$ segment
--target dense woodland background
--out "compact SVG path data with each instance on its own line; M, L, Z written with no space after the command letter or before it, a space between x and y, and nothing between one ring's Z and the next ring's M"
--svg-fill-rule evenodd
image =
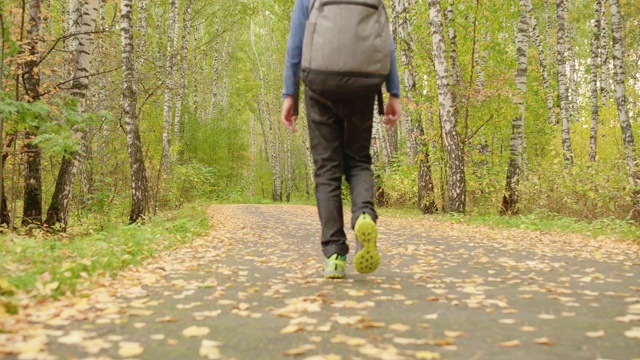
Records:
M0 119L3 146L1 223L11 228L45 226L63 229L84 219L119 218L133 222L197 199L238 202L261 201L308 201L313 199L313 177L304 116L298 120L302 131L292 135L280 125L280 112L284 57L293 0L0 0L2 55ZM374 151L378 205L419 207L423 212L461 212L475 214L508 214L542 212L589 220L605 218L640 219L640 175L637 162L638 113L640 109L640 2L633 0L391 0L386 2L400 61L405 117L392 133L387 133L376 118Z

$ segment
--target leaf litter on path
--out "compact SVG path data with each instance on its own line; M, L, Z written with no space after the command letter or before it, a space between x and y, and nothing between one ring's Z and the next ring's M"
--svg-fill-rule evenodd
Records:
M490 352L534 344L559 347L567 345L561 336L548 338L558 322L586 317L596 311L604 299L623 309L598 329L584 329L582 333L628 339L627 351L639 349L640 328L634 326L640 315L640 287L630 281L639 275L633 264L638 248L606 239L593 239L586 237L435 222L431 220L381 217L379 246L383 257L383 266L372 276L354 275L343 281L324 281L319 276L322 264L318 259L317 228L317 214L312 206L245 206L223 205L210 208L213 230L209 236L163 254L138 267L125 270L116 279L100 278L78 291L79 297L65 296L57 300L24 299L21 313L9 320L0 317L0 329L11 330L10 334L0 334L0 354L47 354L59 344L98 356L115 346L120 356L136 357L155 346L170 346L191 339L202 342L194 354L211 359L232 359L234 344L223 338L234 332L220 333L216 325L236 319L267 326L271 340L288 336L290 343L314 342L297 346L275 346L273 356L304 356L329 359L359 357L393 359L411 358L440 359L440 354L432 350L455 351L458 357L472 357L476 348ZM124 327L148 334L133 341L129 335L97 336L93 330L102 326ZM50 341L40 340L34 328L53 330L70 325L69 331L45 335ZM483 335L488 331L512 335L511 340L493 343ZM334 344L339 355L315 355L324 344ZM475 319L476 323L453 326L457 313ZM292 227L276 219L295 219L296 226ZM206 339L210 336L223 339L226 345ZM91 331L81 330L82 324L91 326ZM175 334L182 334L185 338L177 341ZM519 328L522 336L512 333Z

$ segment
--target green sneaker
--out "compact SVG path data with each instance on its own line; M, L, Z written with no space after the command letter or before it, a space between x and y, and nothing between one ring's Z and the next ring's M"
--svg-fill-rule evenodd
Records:
M354 230L356 234L357 240L362 246L355 256L354 261L354 268L360 273L367 274L373 272L379 267L380 261L380 256L377 250L376 241L378 233L375 221L374 221L370 215L363 213L357 219Z
M340 255L336 253L329 257L325 261L325 265L323 274L325 279L341 279L345 278L346 260L346 255Z

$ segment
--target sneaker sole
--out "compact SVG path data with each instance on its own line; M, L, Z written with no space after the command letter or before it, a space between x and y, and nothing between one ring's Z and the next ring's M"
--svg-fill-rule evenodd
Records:
M363 214L356 223L354 231L355 231L358 241L362 244L363 248L357 253L354 259L354 268L360 273L366 274L374 272L379 267L380 261L380 256L377 250L376 242L378 234L376 224L368 214Z
M324 278L327 279L343 279L345 278L345 274L339 273L324 273Z

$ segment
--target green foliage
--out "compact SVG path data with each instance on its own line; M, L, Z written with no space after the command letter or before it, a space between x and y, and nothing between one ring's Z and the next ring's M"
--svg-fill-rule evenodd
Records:
M5 128L8 133L25 130L32 130L46 124L48 117L53 111L47 104L42 101L37 101L31 103L12 99L8 93L0 93L0 115L5 119Z
M160 252L180 244L184 244L203 234L208 228L205 207L202 203L194 203L173 212L166 212L156 218L149 219L144 225L135 224L126 226L118 225L121 221L111 223L106 225L88 222L79 227L70 229L70 233L53 236L41 232L29 235L23 234L5 234L0 237L0 285L7 282L18 290L33 291L42 296L59 295L69 291L73 292L79 284L84 283L95 276L106 274L114 275L120 270L130 265L138 264Z

